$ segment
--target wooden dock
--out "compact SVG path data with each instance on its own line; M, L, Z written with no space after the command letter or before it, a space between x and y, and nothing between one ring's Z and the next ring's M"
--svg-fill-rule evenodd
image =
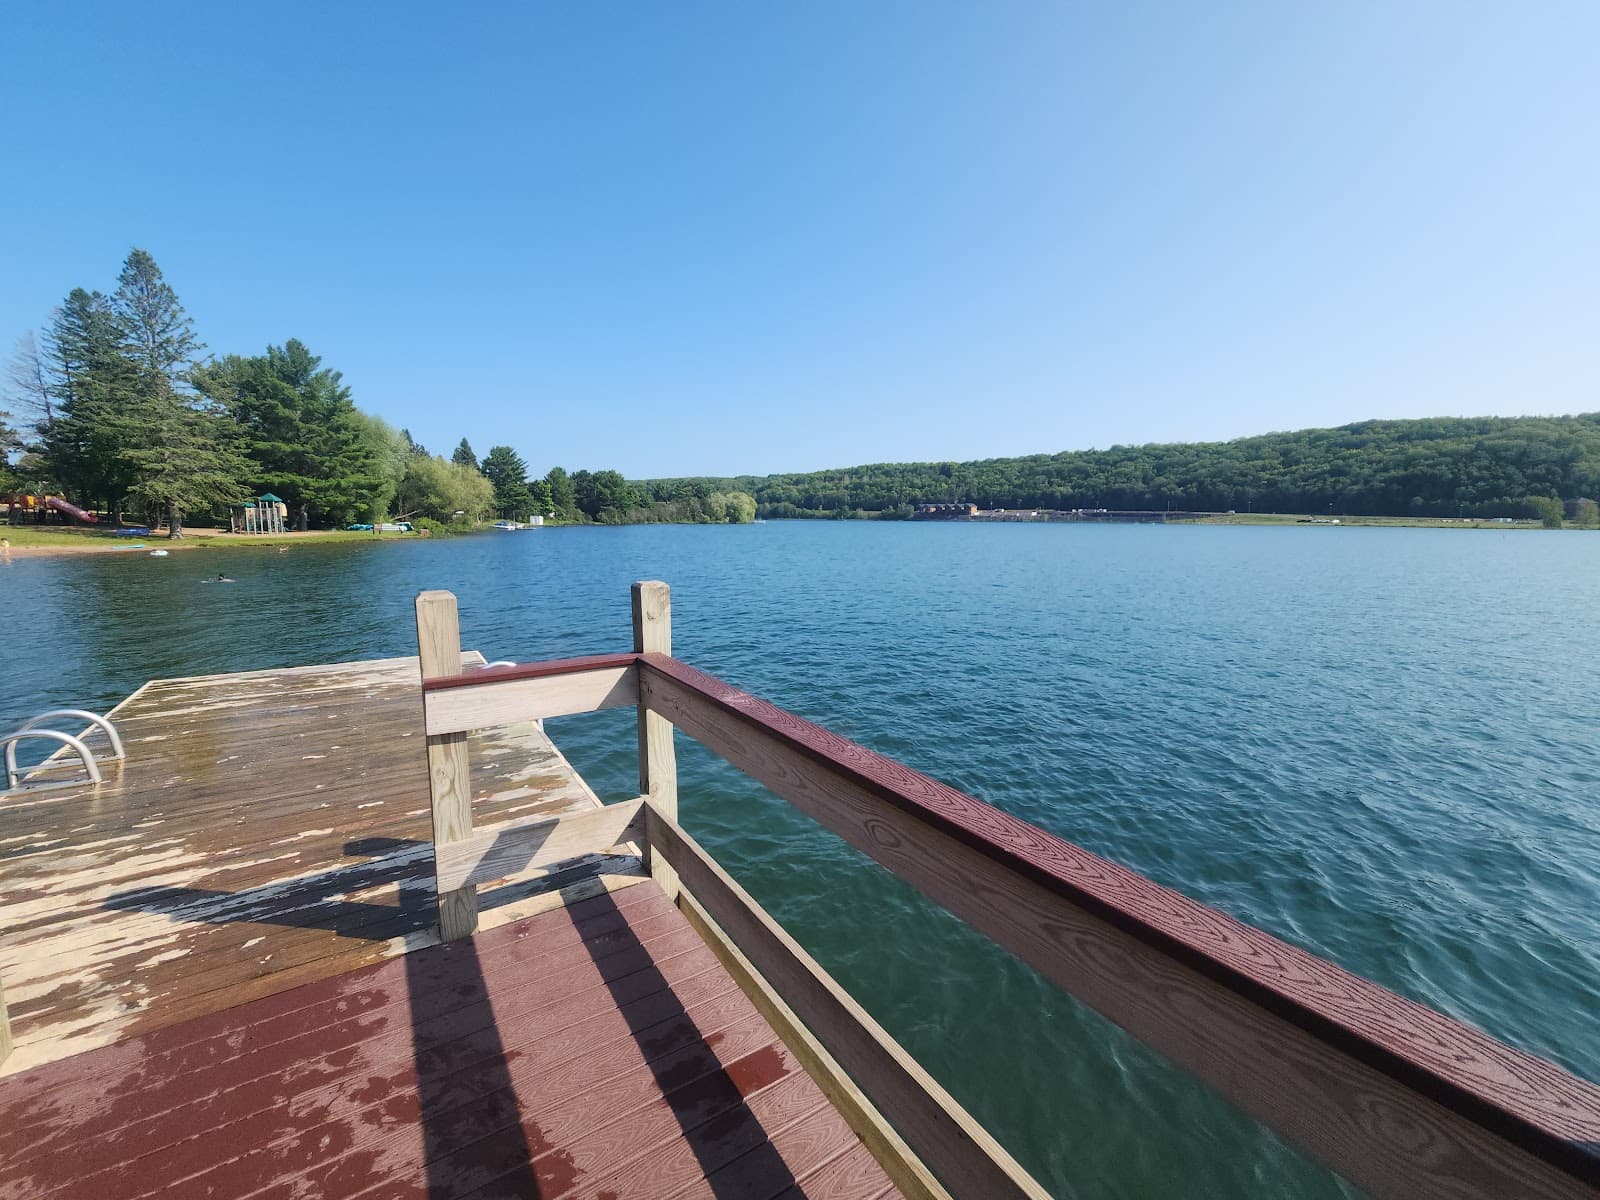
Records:
M2 1075L343 972L436 941L430 813L415 658L158 681L146 685L113 712L129 756L96 789L73 782L0 800L0 971L10 1012L15 1050L0 1067ZM534 723L489 730L471 744L475 804L480 820L491 823L597 808L600 802ZM539 909L539 895L562 883L596 887L641 879L637 857L570 863L560 879L535 871L485 916L490 926ZM73 759L32 779L80 775Z
M284 1196L897 1196L877 1162L627 845L496 872L474 938L439 943L432 819L416 658L160 681L148 684L111 714L129 754L97 788L80 782L75 759L54 758L0 805L0 962L15 1047L0 1069L0 1196ZM468 746L474 821L490 829L599 810L600 802L532 720L486 730Z
M673 659L666 585L635 584L631 652L492 667L460 647L455 597L439 591L417 597L419 658L155 682L115 711L129 756L92 787L55 759L0 805L0 1197L305 1197L782 1197L1043 1200L1040 1186L678 824L674 738L693 737L1055 983L1367 1191L1389 1197L1600 1198L1600 1087L1356 976ZM542 719L621 706L637 710L639 796L603 806L542 733Z

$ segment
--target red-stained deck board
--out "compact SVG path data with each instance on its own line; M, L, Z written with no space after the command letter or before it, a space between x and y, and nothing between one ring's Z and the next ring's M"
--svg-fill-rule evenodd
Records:
M133 1200L148 1196L293 1199L497 1197L826 1196L867 1200L896 1193L881 1169L665 896L648 882L440 947L430 948L0 1079L0 1200L45 1197Z

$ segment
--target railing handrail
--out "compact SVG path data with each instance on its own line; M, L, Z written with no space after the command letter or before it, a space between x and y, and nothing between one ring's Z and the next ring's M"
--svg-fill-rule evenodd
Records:
M640 656L636 653L623 652L499 666L491 665L458 675L423 678L422 688L425 693L468 687L479 687L491 684L544 678L588 671L634 666Z
M1593 1196L1600 1187L1600 1087L1389 990L659 652L542 661L424 682L425 692L635 665L639 704L703 743L1162 1053L1363 1186L1387 1194ZM1243 1050L1267 1056L1284 1078L1271 1079L1233 1056ZM958 859L985 873L980 887L949 877ZM906 847L921 838L924 862L909 868ZM1136 983L1120 991L1106 980L1120 971ZM1210 1031L1215 1045L1190 1046Z

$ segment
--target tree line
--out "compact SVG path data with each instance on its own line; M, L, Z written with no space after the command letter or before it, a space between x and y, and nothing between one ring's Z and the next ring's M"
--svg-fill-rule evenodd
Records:
M1551 519L1553 508L1588 513L1581 500L1600 497L1600 412L1572 416L1368 421L1339 427L1276 433L1221 442L1114 446L1108 449L963 462L877 464L807 473L713 479L649 481L641 486L654 492L690 486L711 491L741 490L754 495L761 518L909 517L917 503L974 503L983 508L1173 510L1350 514L1371 516L1520 517Z
M480 462L464 437L449 458L432 454L408 433L355 406L350 386L296 338L255 355L207 356L188 314L150 253L137 248L127 256L112 293L73 288L41 333L25 335L11 364L5 394L12 411L0 411L0 496L16 492L55 493L124 525L131 514L181 537L184 519L208 516L250 497L270 493L286 502L294 525L301 529L403 518L442 528L479 523L496 515L523 521L536 514L562 521L751 520L755 499L687 493L665 505L612 470L554 470L531 479L526 462L511 446L493 446Z
M122 266L114 292L72 289L39 337L26 335L12 364L6 396L15 415L0 411L0 491L56 492L123 522L128 511L180 533L185 515L210 515L249 496L270 492L286 501L299 528L401 517L444 525L540 515L573 522L744 522L760 517L908 517L917 503L962 502L988 508L1232 510L1390 516L1537 517L1559 523L1558 509L1587 515L1600 491L1600 413L1561 417L1459 418L1369 422L1207 443L1152 444L968 462L891 463L798 474L630 481L614 470L552 470L536 479L513 447L497 444L479 459L464 437L449 457L432 454L403 430L357 408L342 376L295 338L251 356L208 357L176 293L147 251L134 249Z

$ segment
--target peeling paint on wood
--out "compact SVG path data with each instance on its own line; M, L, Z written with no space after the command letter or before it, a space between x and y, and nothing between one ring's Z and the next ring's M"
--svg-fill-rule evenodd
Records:
M94 791L74 784L0 799L0 978L5 978L16 1050L0 1068L0 1076L336 974L431 943L434 917L427 781L421 738L421 703L415 658L151 682L115 710L130 754L119 774ZM478 826L594 808L599 800L538 728L523 724L470 739ZM531 913L540 893L581 888L584 876L604 876L600 891L640 876L637 858L614 854L522 873L484 908L485 928Z

